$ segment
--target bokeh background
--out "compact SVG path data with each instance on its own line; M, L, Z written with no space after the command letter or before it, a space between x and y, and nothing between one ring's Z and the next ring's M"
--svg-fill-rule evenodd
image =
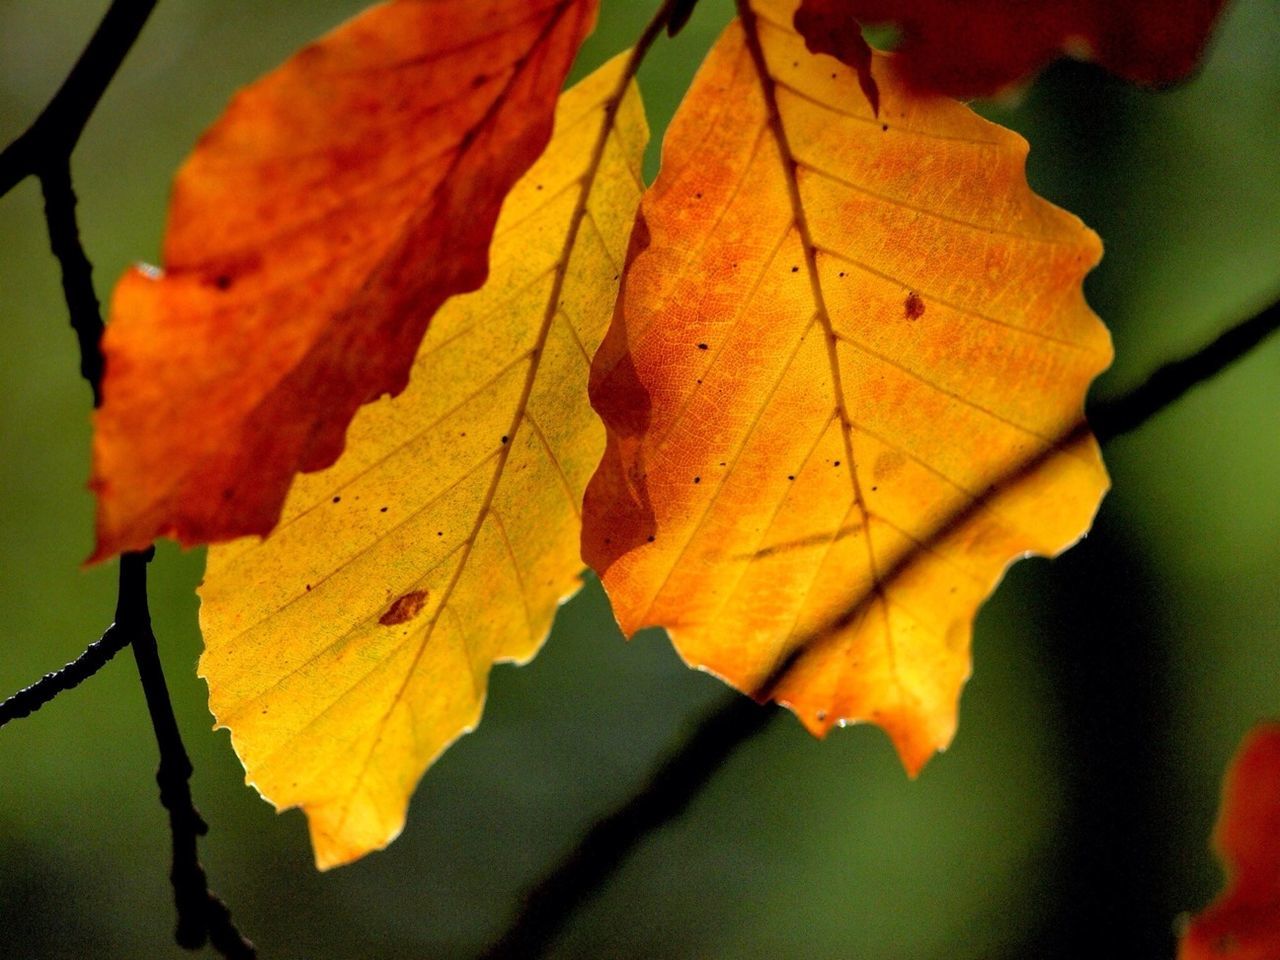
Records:
M1115 483L1090 537L1061 560L1018 563L975 625L974 666L954 747L909 783L879 730L852 727L815 742L784 712L716 773L683 818L656 833L582 909L551 953L558 958L1008 958L1172 956L1176 918L1211 898L1221 877L1207 846L1223 767L1248 726L1280 711L1280 342L1274 342L1106 452ZM642 785L653 763L726 693L714 678L685 669L660 632L624 644L594 581L563 610L544 653L528 668L495 668L485 721L431 769L414 797L405 834L387 851L323 876L313 870L301 814L277 815L248 788L225 733L214 733L195 665L200 648L194 591L204 556L163 545L152 568L152 603L165 664L196 769L194 795L213 827L201 850L213 881L266 958L469 958L504 928L525 891L591 824ZM1101 232L1108 254L1089 280L1090 300L1114 332L1118 361L1094 389L1104 399L1134 385L1159 361L1190 350L1280 291L1280 6L1272 0L1236 0L1228 9L1201 73L1177 90L1158 94L1131 89L1082 64L1054 66L1016 101L981 108L1031 139L1031 183ZM157 754L128 652L83 687L0 732L0 956L31 958L173 958L167 824L152 781ZM0 202L0 695L71 659L110 622L115 570L79 567L90 548L89 405L43 227L38 186L29 180ZM164 0L88 128L74 161L85 240L101 296L131 260L156 260L170 175L233 91L363 5L360 1ZM56 88L107 5L105 0L0 0L0 141L18 134ZM657 141L702 54L731 14L729 0L703 0L687 31L654 49L640 77ZM629 44L657 0L604 0L601 27L582 53L578 76Z

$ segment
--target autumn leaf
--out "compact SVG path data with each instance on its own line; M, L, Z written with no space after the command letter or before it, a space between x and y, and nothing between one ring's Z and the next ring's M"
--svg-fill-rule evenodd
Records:
M1192 921L1181 942L1178 960L1273 960L1280 955L1280 723L1261 724L1248 734L1226 777L1220 812L1213 843L1228 873L1227 890Z
M907 85L916 90L966 97L990 95L1029 77L1049 62L1065 54L1092 59L1116 74L1140 84L1162 86L1181 80L1194 69L1224 0L1035 0L1012 7L1004 0L804 0L796 26L815 48L830 52L836 45L859 57L858 45L832 40L848 33L855 23L895 25L901 32L898 67Z
M404 388L415 351L436 309L448 296L477 288L484 280L493 225L506 192L542 151L550 134L554 104L572 60L595 18L596 0L397 0L373 8L301 52L237 96L177 175L164 246L164 272L135 268L117 284L105 341L104 405L95 418L93 487L98 495L96 561L167 535L191 545L270 531L295 472L322 469L338 457L349 420L360 405Z
M317 864L324 869L390 843L402 827L409 795L432 759L479 720L492 661L528 661L543 643L558 605L580 587L578 545L581 495L604 446L603 430L587 403L588 366L609 319L625 245L641 190L638 172L648 135L641 103L623 58L618 58L564 95L556 112L556 133L546 153L512 191L497 222L489 280L480 291L448 301L428 330L405 393L365 408L353 422L346 451L331 469L297 479L278 528L266 541L244 540L210 550L200 612L206 647L200 666L218 725L228 727L250 783L279 808L301 806L308 815Z
M666 135L661 175L642 201L615 318L591 369L592 402L606 423L609 445L584 501L583 558L600 573L624 632L664 625L684 658L746 691L784 701L818 735L838 722L871 720L885 728L913 773L954 735L956 700L968 672L972 616L1013 559L1029 553L1055 554L1083 534L1108 483L1096 445L1081 424L1083 393L1111 356L1108 335L1082 298L1081 279L1101 255L1097 237L1074 217L1031 194L1024 177L1026 142L951 101L910 95L882 55L871 64L882 97L879 120L859 95L855 75L829 56L811 57L792 25L795 0L753 0L711 51Z

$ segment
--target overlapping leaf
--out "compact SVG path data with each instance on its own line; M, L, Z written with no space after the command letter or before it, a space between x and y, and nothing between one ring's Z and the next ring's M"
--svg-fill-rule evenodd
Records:
M164 246L164 272L133 270L116 287L106 342L105 403L96 418L93 485L98 495L96 559L144 546L163 534L191 544L266 533L274 526L293 474L327 467L338 456L349 421L359 405L404 388L415 350L434 312L447 297L483 283L490 236L504 195L540 154L550 134L554 104L575 53L594 21L597 0L393 0L367 12L301 52L241 93L199 144L177 177Z
M907 84L917 90L967 97L989 95L1026 78L1063 54L1083 56L1132 81L1149 85L1165 85L1184 78L1195 66L1225 0L1036 0L1014 4L1001 0L804 0L798 27L815 49L847 51L846 63L856 64L862 56L859 43L838 40L856 29L856 23L895 25L901 32L899 69Z
M244 541L210 550L200 612L207 646L200 667L218 724L228 727L251 782L278 807L300 806L307 812L319 866L341 864L389 842L401 829L410 792L431 760L479 719L491 662L528 660L544 641L558 603L578 589L580 503L585 484L603 449L603 430L587 403L588 366L609 319L625 244L640 192L639 167L648 133L637 91L628 85L607 139L600 139L609 103L617 99L624 66L617 59L562 97L549 150L510 193L496 229L489 280L480 291L451 300L439 311L415 361L411 382L402 396L367 407L353 421L347 450L331 469L297 479L278 529L264 542Z
M859 95L856 77L831 57L811 57L792 25L796 0L753 0L712 50L666 135L661 175L642 202L613 323L592 368L592 401L606 423L609 443L584 505L584 557L601 575L624 631L665 625L683 657L749 692L787 702L815 734L840 721L874 721L886 729L912 772L953 737L958 692L968 674L971 619L1010 561L1029 552L1054 554L1083 534L1108 483L1095 444L1081 423L1084 390L1111 357L1108 335L1083 300L1080 281L1101 255L1098 240L1080 221L1031 194L1024 177L1025 142L952 101L913 97L881 57L871 64L882 98L878 119Z
M1178 960L1273 960L1280 955L1280 723L1261 724L1247 736L1226 777L1214 843L1230 879L1221 897L1193 919L1182 940Z

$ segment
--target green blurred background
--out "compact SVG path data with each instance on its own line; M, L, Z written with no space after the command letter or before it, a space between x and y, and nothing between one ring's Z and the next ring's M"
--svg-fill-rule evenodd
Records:
M1106 453L1115 483L1090 537L1061 560L1019 563L976 623L974 678L965 691L956 744L909 783L879 730L850 728L817 743L786 713L727 762L681 820L656 833L577 916L552 953L561 958L884 958L1171 957L1175 917L1212 897L1220 876L1207 847L1223 767L1247 727L1280 711L1280 343L1273 342ZM718 681L686 669L657 632L624 644L594 581L562 613L544 653L528 668L496 668L484 724L445 753L416 792L405 833L389 850L324 876L313 871L301 814L278 816L247 787L225 733L214 734L195 664L200 648L194 591L204 557L163 545L152 568L152 601L163 656L195 766L194 795L213 827L201 850L214 884L266 958L469 957L503 929L524 891L598 818L640 786L656 759L725 693ZM1090 300L1113 330L1118 360L1094 392L1109 397L1258 307L1280 289L1280 6L1272 0L1239 0L1228 9L1201 74L1172 93L1138 92L1080 64L1054 66L1018 102L983 109L1031 139L1031 183L1101 232L1108 254L1089 280ZM87 684L0 734L0 957L180 957L172 943L167 826L152 780L157 753L128 653ZM74 656L110 622L115 570L79 568L90 547L89 408L33 181L0 202L0 695ZM89 127L74 160L85 239L102 297L131 260L156 260L170 175L233 91L363 5L360 1L164 0ZM107 5L105 0L0 0L0 141L18 134L55 89ZM729 0L703 0L687 31L654 49L640 78L657 141L702 53L729 17ZM657 1L604 0L601 27L582 53L578 76L629 43Z

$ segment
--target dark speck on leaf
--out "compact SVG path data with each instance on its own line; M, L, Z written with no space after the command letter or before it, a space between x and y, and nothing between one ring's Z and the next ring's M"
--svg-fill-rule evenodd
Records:
M885 123L881 125L882 132L887 132L889 128L889 124Z
M443 531L437 531L437 535L438 537L442 537L443 535Z
M841 464L841 461L837 460L835 460L833 465L838 468Z
M379 509L381 513L385 513L389 511L387 506L383 506Z
M915 321L925 314L925 303L915 291L910 291L904 303L904 314L906 319Z
M696 476L692 479L695 484L699 484L701 480L700 476Z
M795 475L788 475L787 479L790 481L794 481L795 479Z
M708 349L708 343L698 343L697 348L704 351Z
M793 265L791 269L791 273L795 273L799 271L799 269L798 265Z
M654 535L650 535L647 537L647 541L651 543L655 542L656 538Z
M419 614L424 607L428 594L428 590L418 590L404 594L394 601L378 620L381 625L388 626L403 624L411 620Z
M221 291L226 291L232 286L233 282L232 277L226 274L222 274L215 277L214 282L215 287Z
M816 712L816 718L818 722L825 722L826 717L827 715L825 710L820 710Z
M331 499L333 504L337 504L341 502L341 496L335 496Z
M501 437L501 443L504 445L508 443L509 442L509 438L506 434Z
M305 591L310 592L312 589L312 585L310 584L306 584L305 587Z

